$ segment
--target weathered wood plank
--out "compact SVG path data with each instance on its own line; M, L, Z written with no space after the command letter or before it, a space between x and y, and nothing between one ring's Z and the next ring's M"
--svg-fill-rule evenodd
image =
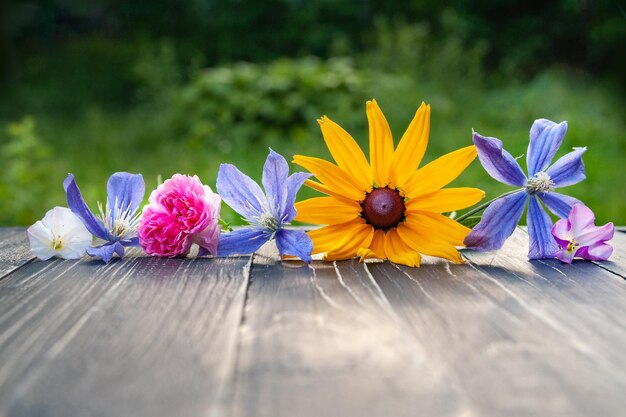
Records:
M0 281L0 360L0 415L13 416L174 416L208 415L217 403L233 370L239 325L244 304L250 261L248 257L224 259L181 259L129 258L106 265L91 260L32 262Z
M314 270L301 263L285 262L282 266L268 250L255 257L243 325L236 378L233 382L231 405L224 415L241 416L380 416L384 415L403 416L427 415L432 416L460 415L467 400L458 387L449 384L449 374L439 372L431 366L421 341L411 336L408 328L398 317L370 274L367 265L352 261L334 263L314 263ZM382 269L398 272L393 265L387 264Z
M463 413L469 415L492 416L498 415L603 416L622 416L626 403L626 357L622 354L626 342L626 282L589 262L580 262L567 267L556 261L529 261L525 258L528 245L527 235L519 230L501 251L490 253L465 252L472 263L466 266L441 264L426 265L419 269L401 268L404 274L393 274L384 266L372 266L372 274L396 313L411 329L411 334L424 345L426 359L465 398L471 399Z
M0 280L13 271L35 258L30 253L28 239L25 228L19 227L3 228L0 228Z

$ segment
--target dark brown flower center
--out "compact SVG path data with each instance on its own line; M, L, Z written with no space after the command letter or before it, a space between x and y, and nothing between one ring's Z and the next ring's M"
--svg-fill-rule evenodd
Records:
M385 187L383 188L376 188L366 195L365 199L361 205L362 209L362 215L366 221L376 229L382 229L386 230L397 225L399 223L404 220L405 207L404 200L396 190Z

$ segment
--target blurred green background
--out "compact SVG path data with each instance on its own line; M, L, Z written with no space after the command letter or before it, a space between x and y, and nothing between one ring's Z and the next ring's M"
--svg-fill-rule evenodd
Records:
M42 217L53 205L66 205L61 181L72 171L93 209L97 200L105 200L106 179L114 171L143 172L148 191L156 187L158 175L167 178L176 172L196 174L213 188L220 162L230 162L258 180L269 146L290 159L295 153L328 157L315 119L324 114L341 124L367 149L366 100L376 97L388 119L397 142L422 100L432 104L432 129L426 161L471 143L471 130L502 139L513 156L525 154L530 126L537 117L570 123L559 157L575 146L586 146L587 181L562 191L581 199L595 211L599 222L626 224L626 98L626 6L623 1L560 0L540 2L454 0L450 2L361 0L176 1L58 0L24 1L4 0L0 8L0 225L27 225ZM454 184L477 186L486 190L488 199L508 189L490 178L476 161ZM236 216L225 208L224 218L237 222ZM299 197L315 194L304 189Z

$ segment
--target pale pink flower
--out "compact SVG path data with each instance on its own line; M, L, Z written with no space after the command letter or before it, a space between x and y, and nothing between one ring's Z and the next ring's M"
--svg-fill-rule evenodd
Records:
M216 254L220 230L219 221L221 202L220 196L212 191L210 187L202 184L197 176L191 176L175 174L171 179L167 180L151 193L148 206L144 207L138 231L139 241L141 246L148 255L171 257L186 255L194 242L200 246L200 251L199 255Z
M561 219L555 223L552 229L552 234L561 249L556 253L556 257L563 262L571 263L574 257L578 257L590 260L607 260L612 253L613 248L605 242L612 239L614 234L614 227L612 222L599 227L595 225L595 217L593 212L589 208L582 204L574 204L567 219Z

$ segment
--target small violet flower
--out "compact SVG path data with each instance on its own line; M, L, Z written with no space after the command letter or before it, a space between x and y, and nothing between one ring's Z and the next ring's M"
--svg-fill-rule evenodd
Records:
M73 175L69 174L63 183L69 208L79 217L90 232L105 243L96 247L87 247L86 252L91 256L99 256L106 264L110 261L114 253L123 258L126 247L138 245L137 230L140 215L139 210L145 191L145 184L141 174L132 174L125 172L117 172L110 176L107 185L107 200L105 208L99 201L99 215L94 215L89 209L83 198Z
M571 263L574 257L579 257L590 260L607 260L612 253L613 248L605 242L613 238L614 232L614 228L613 223L608 223L600 227L595 226L595 217L593 212L587 207L582 204L575 204L572 208L567 219L561 219L555 223L552 229L552 234L561 249L556 253L556 257L563 262L567 263Z
M217 190L225 202L248 221L252 226L221 235L218 248L218 257L234 254L248 254L257 250L266 242L275 238L280 255L288 255L297 256L305 262L311 262L312 241L304 231L290 230L283 228L297 216L294 206L296 194L304 182L311 174L299 172L289 175L289 168L285 158L270 149L263 171L262 181L265 191L265 195L257 183L230 164L221 164L217 180Z
M574 204L581 202L577 199L554 192L555 189L575 184L585 179L585 172L582 157L587 148L576 148L550 165L562 142L567 129L567 122L555 123L543 118L535 121L530 131L530 141L527 153L528 178L515 159L502 146L502 140L490 137L486 137L474 132L473 141L477 148L479 160L490 176L502 183L519 187L520 189L494 201L485 211L481 220L463 241L468 248L480 250L492 250L500 248L512 233L519 222L528 200L527 222L530 240L529 259L553 258L559 249L551 234L552 221L539 202L542 201L552 213L562 218L566 218Z
M216 255L220 231L219 220L221 204L221 197L214 193L209 186L203 184L197 176L191 176L175 174L150 194L148 206L144 207L139 226L139 243L148 255L168 257L182 256L187 255L193 243L200 245L199 257L209 254Z
M32 254L42 260L47 260L54 256L66 259L78 259L84 254L86 249L92 242L92 235L83 224L81 219L69 209L64 207L55 207L47 212L43 219L30 226L27 231Z

